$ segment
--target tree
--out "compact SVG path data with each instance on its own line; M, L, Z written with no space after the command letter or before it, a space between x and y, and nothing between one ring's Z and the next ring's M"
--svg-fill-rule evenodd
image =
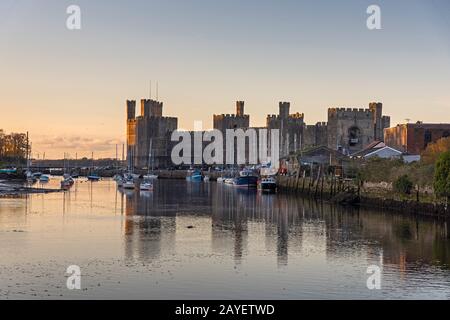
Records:
M413 187L413 183L412 182L407 175L403 175L398 178L398 179L394 181L393 187L395 191L396 191L403 194L410 194Z
M448 202L450 199L450 150L441 154L438 159L436 163L435 175L434 180L434 189L437 196L446 197Z
M445 137L447 138L442 138L438 140L434 143L430 143L427 147L422 153L422 161L426 164L434 164L442 153L445 152L450 151L450 137Z

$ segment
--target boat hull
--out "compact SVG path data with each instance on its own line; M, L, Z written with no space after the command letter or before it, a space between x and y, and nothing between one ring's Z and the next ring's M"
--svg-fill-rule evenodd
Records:
M255 188L257 187L258 177L254 176L242 176L234 179L233 185L236 187L243 188Z

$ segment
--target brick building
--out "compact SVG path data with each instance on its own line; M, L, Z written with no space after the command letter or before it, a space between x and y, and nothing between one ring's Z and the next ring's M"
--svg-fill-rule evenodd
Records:
M420 154L430 143L435 142L441 138L450 136L450 124L429 124L419 122L414 124L400 124L395 127L389 128L384 130L385 142L387 145L403 152L415 155Z

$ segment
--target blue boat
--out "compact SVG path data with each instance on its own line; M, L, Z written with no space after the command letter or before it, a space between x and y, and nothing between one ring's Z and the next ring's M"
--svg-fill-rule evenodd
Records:
M244 170L240 172L240 176L234 179L233 184L235 187L244 188L256 188L258 183L258 176L253 173L253 171L244 169Z
M89 181L99 181L101 178L96 174L92 174L87 177Z
M201 172L198 170L194 170L189 172L186 178L187 181L192 182L199 182L203 181L203 177Z

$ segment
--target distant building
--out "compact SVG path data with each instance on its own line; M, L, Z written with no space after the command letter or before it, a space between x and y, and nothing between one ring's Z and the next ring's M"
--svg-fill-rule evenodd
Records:
M332 149L339 150L345 154L351 154L363 149L366 146L377 140L384 141L384 129L390 127L390 117L382 115L382 103L370 103L368 109L356 108L332 108L328 109L328 116L327 139L328 147Z
M236 114L227 114L213 115L213 128L222 132L224 139L224 162L227 158L226 151L226 130L231 129L241 129L245 131L250 128L262 133L261 129L267 129L267 152L271 154L271 137L274 130L279 130L279 158L295 154L302 150L323 146L331 150L337 151L344 155L349 155L362 150L375 141L384 141L384 129L390 126L390 117L382 115L382 103L370 103L368 109L358 108L328 108L328 122L319 122L314 125L306 125L303 113L290 114L290 102L279 102L279 113L267 115L265 128L250 127L250 116L244 112L245 101L236 101ZM144 168L149 166L162 168L173 165L170 158L172 146L171 135L177 129L178 119L173 117L163 117L163 102L142 99L140 109L140 116L136 116L136 101L132 100L127 101L127 158L130 167ZM245 155L246 163L249 163L249 139L246 143L247 155ZM237 163L236 154L235 148L235 163ZM194 137L194 132L189 133Z
M290 102L279 102L279 115L268 115L266 121L267 129L271 130L274 129L278 129L280 133L280 143L279 148L281 157L285 156L302 149L302 141L304 126L305 126L303 113L290 114Z
M173 131L177 130L178 119L173 117L162 117L163 103L158 101L153 100L141 99L141 115L137 117L135 115L136 101L132 100L127 100L127 157L129 166L140 168L150 167L159 168L171 166L171 135Z
M419 155L430 143L435 142L441 138L450 136L450 124L428 124L419 122L414 124L400 124L395 127L389 128L384 130L385 140L386 145L412 155Z

